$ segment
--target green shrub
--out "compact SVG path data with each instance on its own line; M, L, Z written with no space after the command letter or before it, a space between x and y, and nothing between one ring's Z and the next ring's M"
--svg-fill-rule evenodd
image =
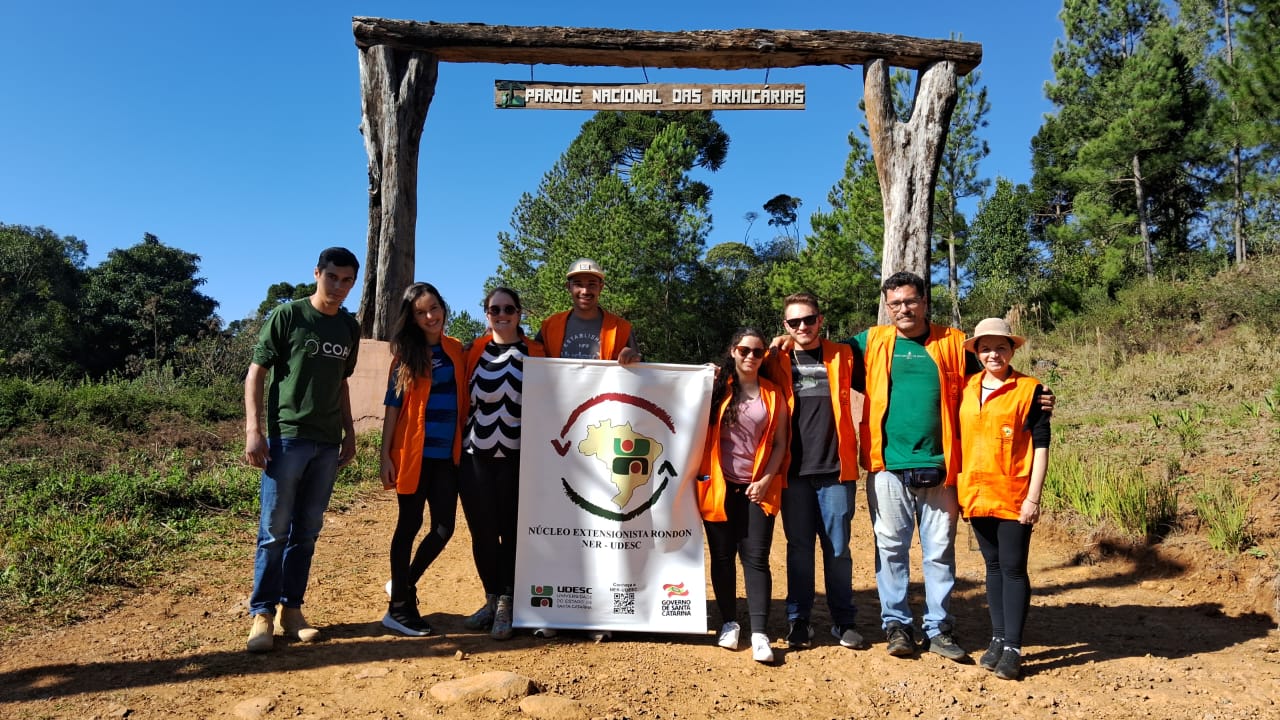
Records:
M1249 532L1250 510L1254 493L1246 494L1241 491L1227 478L1217 478L1207 482L1202 490L1193 497L1197 517L1206 525L1209 544L1215 549L1232 555L1252 545L1252 538Z

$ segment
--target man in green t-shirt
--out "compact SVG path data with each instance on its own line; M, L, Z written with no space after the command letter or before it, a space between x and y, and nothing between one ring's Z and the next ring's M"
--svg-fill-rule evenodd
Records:
M921 546L926 606L922 624L929 650L955 661L968 656L952 639L953 619L948 609L955 578L954 542L959 509L953 480L959 469L958 403L969 361L963 345L965 337L962 331L930 323L925 281L914 273L898 272L885 279L881 289L894 324L872 327L848 341L865 366L865 375L854 373L854 390L865 390L860 450L863 467L868 470L867 496L876 542L876 575L883 627L888 637L888 652L895 656L914 656L913 615L908 601L909 551L918 525Z
M245 461L262 470L260 495L261 511L250 610L253 621L247 647L252 653L272 650L275 631L306 643L317 639L320 633L306 622L301 611L316 540L319 535L338 469L355 458L355 436L347 380L355 369L360 337L358 322L341 306L355 282L360 263L348 249L336 247L322 251L315 269L316 291L308 298L279 305L264 322L245 381L246 434ZM266 435L263 430L264 384L269 372L266 394Z

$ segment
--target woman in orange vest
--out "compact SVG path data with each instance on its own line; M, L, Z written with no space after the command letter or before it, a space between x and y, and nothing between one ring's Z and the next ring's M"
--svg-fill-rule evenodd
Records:
M488 631L493 639L504 640L512 636L522 411L522 397L525 357L544 357L543 345L525 336L520 327L522 308L517 292L503 286L490 291L483 304L491 330L468 346L465 375L471 409L464 431L460 496L471 535L474 561L486 595L485 605L463 621L465 628Z
M383 488L397 492L398 516L390 547L391 579L388 584L389 606L381 624L403 634L413 636L429 635L433 630L417 609L416 583L447 544L454 530L458 495L458 466L461 450L461 431L468 405L461 342L444 334L449 308L435 287L427 283L415 283L405 290L390 345L393 358L386 395L380 473ZM415 553L412 548L428 505L432 523Z
M790 420L786 397L777 385L759 376L768 343L760 331L744 327L735 334L718 371L712 394L707 447L697 493L709 549L713 591L723 623L717 644L731 650L738 650L740 627L736 619L736 558L741 557L749 611L753 660L769 664L774 658L766 628L772 589L769 555L775 521L785 483Z
M1030 584L1026 570L1033 525L1040 519L1040 504L1047 467L1051 420L1038 401L1043 389L1036 379L1016 371L1009 365L1015 350L1025 342L1002 318L989 318L980 322L964 346L980 360L984 371L971 376L964 389L959 410L962 465L956 488L963 516L971 523L986 564L986 585L993 637L979 664L1003 679L1017 679L1020 675L1023 630L1030 603Z

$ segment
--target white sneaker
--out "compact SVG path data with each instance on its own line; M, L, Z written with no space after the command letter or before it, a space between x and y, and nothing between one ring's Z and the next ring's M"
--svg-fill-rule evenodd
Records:
M768 636L763 633L752 633L751 639L753 658L756 662L765 663L770 663L774 662L774 656Z
M731 650L737 650L739 646L740 626L736 621L730 621L723 625L718 637L717 644L721 647Z
M589 638L598 644L608 641L613 637L611 631L605 630L597 630L589 632Z
M547 627L536 628L532 633L535 637L547 639L556 637L558 633L556 629Z

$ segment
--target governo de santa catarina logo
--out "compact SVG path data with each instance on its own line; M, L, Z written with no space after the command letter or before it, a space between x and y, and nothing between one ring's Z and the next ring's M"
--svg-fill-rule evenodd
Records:
M607 477L610 489L609 507L589 500L585 489L579 489L562 476L562 486L567 497L578 507L601 518L624 521L637 517L654 505L678 472L669 460L663 459L664 445L661 438L647 436L635 430L629 422L618 423L607 417L594 424L579 424L582 414L591 408L608 403L618 403L635 407L652 415L673 435L676 431L670 413L647 399L625 393L605 393L586 400L571 412L560 432L559 438L550 441L559 455L564 458L576 446L577 454L590 459L598 477ZM639 498L646 498L629 510L625 509Z

